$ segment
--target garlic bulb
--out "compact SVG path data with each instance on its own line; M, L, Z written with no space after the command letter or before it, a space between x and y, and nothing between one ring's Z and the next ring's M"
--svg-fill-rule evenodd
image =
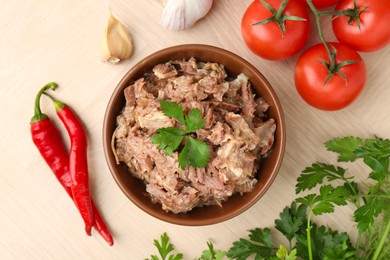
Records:
M208 13L212 6L213 0L167 0L160 22L161 26L173 30L178 31L183 30L190 27L197 21L203 17Z
M110 13L109 19L102 38L100 46L100 55L102 60L115 64L122 60L128 59L132 55L133 51L133 47L132 38L129 32L123 24L118 20Z

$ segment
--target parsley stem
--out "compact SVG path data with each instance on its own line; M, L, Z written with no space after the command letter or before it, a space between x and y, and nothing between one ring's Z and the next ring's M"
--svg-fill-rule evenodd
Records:
M374 260L378 259L378 257L381 251L388 236L390 232L390 222L389 220L386 226L385 230L378 245L377 245L376 249L372 258L372 260Z
M311 228L312 230L311 222L312 212L313 214L312 209L310 209L307 221L307 227L306 231L307 235L307 242L308 250L309 260L313 260L311 244Z
M357 235L355 246L355 248L359 248L360 242L361 242L362 234L359 232Z

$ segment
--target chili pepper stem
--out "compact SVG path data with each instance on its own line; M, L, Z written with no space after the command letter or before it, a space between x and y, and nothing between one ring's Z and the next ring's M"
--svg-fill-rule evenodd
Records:
M57 112L65 107L65 104L62 102L56 99L50 94L44 91L43 90L43 94L47 96L52 100L55 107L56 112Z
M40 89L36 96L34 106L34 115L31 120L31 124L32 123L43 120L43 119L47 118L47 115L46 115L41 112L40 105L40 100L41 96L46 90L50 89L54 90L56 89L58 85L56 83L52 82L51 82L49 83L48 83Z

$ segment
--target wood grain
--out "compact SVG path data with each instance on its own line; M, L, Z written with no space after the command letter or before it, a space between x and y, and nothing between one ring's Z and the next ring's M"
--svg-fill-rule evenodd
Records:
M0 250L2 259L143 259L156 252L152 241L166 231L176 246L177 250L184 253L187 259L194 259L206 248L206 241L212 240L217 248L227 249L235 239L247 235L247 230L256 227L270 227L281 210L290 203L293 197L296 178L304 167L316 161L335 162L335 156L325 151L322 144L332 137L349 135L390 137L390 100L390 47L374 53L362 53L367 66L368 76L366 87L360 97L348 108L335 112L319 111L305 104L296 92L293 81L294 66L297 57L282 62L273 62L260 59L250 52L243 43L240 33L241 16L251 1L215 0L211 12L193 27L183 32L173 32L159 27L159 20L163 8L159 0L110 0L112 11L130 30L134 38L135 53L131 59L115 66L100 61L98 50L101 34L108 18L108 11L104 1L16 0L12 1L0 0L0 16L3 22L0 28L0 68L1 88L0 117L1 126L0 161L2 178L0 182ZM284 161L277 178L265 197L244 214L223 223L205 227L183 227L162 222L149 216L127 200L113 180L106 164L102 146L102 126L105 109L111 93L124 74L138 61L147 55L162 48L183 43L202 43L222 47L240 55L259 69L271 83L281 100L286 118L287 130L287 145ZM91 189L95 200L114 235L115 245L110 248L95 232L91 238L85 235L82 221L73 204L57 182L33 145L29 131L29 121L33 113L33 100L38 89L49 81L57 81L60 86L55 95L73 107L83 120L88 130ZM335 228L346 228L353 234L354 229L349 221L351 210L347 208L337 209L336 215L317 220ZM53 108L49 100L44 100L41 108L54 118ZM326 38L334 40L328 19L323 21ZM349 166L363 180L365 168L361 165ZM308 46L319 41L313 28Z

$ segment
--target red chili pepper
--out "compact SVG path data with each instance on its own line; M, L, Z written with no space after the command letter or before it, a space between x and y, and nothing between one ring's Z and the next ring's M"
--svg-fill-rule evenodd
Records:
M84 220L86 226L85 229L88 235L91 235L91 229L94 222L94 218L89 187L87 151L87 137L82 123L70 107L52 97L51 95L44 93L52 99L58 116L66 128L69 136L71 145L69 155L69 169L71 178L73 198Z
M35 102L35 111L34 116L31 120L30 128L33 141L42 156L55 175L58 180L70 197L74 200L73 197L71 185L71 179L69 169L69 156L64 144L61 139L61 135L57 128L53 125L47 115L43 114L40 109L40 98L43 92L48 89L54 89L58 86L54 83L47 83L38 93ZM100 215L93 201L91 201L95 220L93 226L103 238L107 241L109 245L113 245L113 238Z

